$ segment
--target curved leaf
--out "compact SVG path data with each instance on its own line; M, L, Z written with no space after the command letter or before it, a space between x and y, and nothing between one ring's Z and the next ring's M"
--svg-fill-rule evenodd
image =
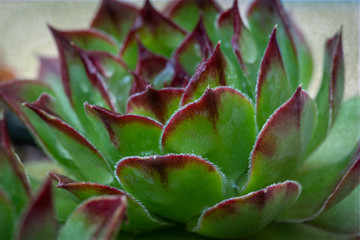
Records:
M149 118L135 115L121 115L116 113L94 105L85 104L86 111L96 130L101 133L101 137L97 141L97 145L102 146L101 149L106 153L108 160L111 164L115 164L119 159L128 156L144 156L158 154L160 153L159 141L163 127L163 125L156 121Z
M183 106L200 98L208 87L213 88L220 86L227 86L227 70L226 72L227 63L222 53L220 48L220 44L218 44L210 58L208 59L200 65L191 79L190 83L187 86L181 101L181 105Z
M66 223L60 233L59 240L84 239L84 240L97 239L111 240L115 238L122 222L125 218L126 212L126 196L104 196L90 199L83 203L75 210Z
M348 173L351 166L357 159L354 159L354 152L358 149L360 141L360 97L356 97L343 103L337 118L325 141L319 147L304 163L295 174L293 179L301 183L303 187L303 191L301 195L294 205L285 212L281 219L295 221L301 221L305 219L311 219L323 211L324 204L329 197L336 189L344 177Z
M96 15L91 24L91 27L98 29L105 32L114 37L119 45L122 43L127 33L130 29L138 13L138 9L132 6L117 0L102 0L102 3Z
M160 13L151 5L150 1L146 1L144 7L140 11L138 15L132 28L132 30L135 30L139 37L143 45L151 51L164 56L170 57L174 50L180 45L183 40L185 36L186 31L185 31L169 19Z
M301 192L301 186L294 182L287 181L279 184L273 185L261 190L244 196L229 199L225 200L206 210L200 217L194 228L191 227L191 230L197 233L214 238L229 238L248 237L269 224L276 216L293 203Z
M318 120L316 129L312 140L310 144L309 153L318 147L320 143L324 140L337 117L340 107L344 90L344 63L342 45L342 32L335 34L335 36L327 41L325 50L325 54L323 74L322 82L318 93L315 99L318 109Z
M116 45L109 36L104 34L100 32L95 29L88 29L84 30L68 31L63 31L55 30L64 37L70 42L74 43L75 44L79 47L85 50L102 51L108 52L110 53L117 54L118 50L118 48Z
M175 59L181 63L185 70L189 75L193 75L199 63L203 61L208 58L213 51L213 47L211 42L206 32L203 21L201 16L196 26L192 32L188 34L186 38L182 44L178 47L174 55Z
M99 196L109 195L126 196L127 202L127 222L122 225L124 231L128 231L137 233L138 232L148 231L169 226L170 224L150 214L148 210L137 200L128 194L116 188L109 186L97 183L87 182L76 182L69 178L55 173L50 173L49 176L58 181L57 188L63 189L68 191L74 195L81 201L87 200L92 197Z
M262 53L266 48L268 41L268 37L276 24L278 27L278 32L277 39L279 43L280 49L284 62L286 73L290 82L291 90L295 90L299 84L299 67L297 51L294 40L293 32L291 31L292 27L290 20L288 17L279 0L255 0L249 8L247 14L249 26L256 42L257 42L259 52Z
M74 165L83 177L88 180L96 181L107 184L114 180L108 165L99 151L84 137L73 128L59 118L46 106L52 99L47 95L42 95L35 103L26 103L25 106L32 110L40 117L39 121L43 120L49 127L50 134L54 134L56 137L56 142L62 146L62 159L57 159L66 166Z
M303 158L313 131L316 118L315 104L308 94L299 87L292 97L273 114L264 126L258 137L251 155L251 167L249 175L249 180L244 191L248 192L260 189L272 183L291 179L294 174L304 160Z
M185 222L196 215L200 215L201 211L219 201L223 199L223 181L221 173L210 163L198 157L190 155L166 155L164 156L154 156L141 158L137 157L131 157L123 159L118 163L116 173L122 186L130 193L146 205L152 211L159 215L174 221Z
M0 176L0 191L3 190L7 195L11 201L11 203L15 209L16 214L19 214L26 203L31 196L31 191L29 179L26 175L23 165L11 146L10 140L7 129L5 120L3 114L0 109ZM4 211L10 211L9 203L6 203L7 198L3 193L2 199L1 199L4 203ZM8 216L8 214L4 212L4 217Z
M204 23L206 30L214 44L218 41L214 24L218 13L222 11L219 5L213 0L199 0L195 1L187 0L182 0L178 1L175 1L169 4L165 10L173 21L180 25L182 27L189 31L192 31L196 25L196 24L201 13L204 18Z
M271 114L288 99L290 98L292 93L289 81L286 74L284 67L283 62L276 38L276 34L277 28L275 27L270 37L269 45L267 47L263 58L262 59L258 76L257 84L256 89L256 117L259 129L260 127L261 129Z
M333 232L340 233L338 234L360 235L360 208L359 204L360 200L360 185L342 201L334 207L321 214L310 222L314 225L326 230Z
M254 113L253 106L249 100L239 92L231 88L225 87L220 87L213 90L208 88L199 101L189 104L174 114L166 126L162 136L162 145L165 152L170 153L181 153L196 154L210 161L219 167L229 180L228 185L229 189L232 195L238 180L243 181L248 168L248 158L256 136Z
M23 240L40 240L55 239L57 235L56 228L55 214L54 210L52 192L51 187L51 183L50 179L47 179L37 194L32 200L29 207L28 207L19 224L17 235L16 239Z

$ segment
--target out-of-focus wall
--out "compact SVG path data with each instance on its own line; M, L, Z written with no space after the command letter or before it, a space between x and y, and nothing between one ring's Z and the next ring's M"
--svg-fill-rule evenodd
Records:
M71 1L65 0L39 1L0 0L0 51L10 67L15 70L17 77L22 78L35 78L38 66L37 55L53 56L57 55L55 45L47 27L48 24L60 29L86 28L89 24L100 2L94 1ZM315 62L314 79L321 79L324 42L343 26L343 41L346 65L346 97L352 96L360 92L359 67L359 19L360 3L356 1L287 1L283 3L303 31L312 51ZM240 7L243 17L250 1L243 1L239 0ZM219 1L225 7L231 6L232 1ZM160 7L167 1L153 0ZM318 82L315 82L311 95L316 92ZM141 5L143 1L135 0L136 4Z

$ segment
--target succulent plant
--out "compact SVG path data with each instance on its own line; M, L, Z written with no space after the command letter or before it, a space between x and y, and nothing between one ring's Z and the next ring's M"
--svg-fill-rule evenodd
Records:
M16 81L0 85L0 98L15 112L31 131L39 145L61 170L52 172L35 198L24 168L12 150L6 133L5 122L1 120L0 224L7 227L0 230L1 238L38 239L135 239L348 239L359 236L360 202L360 96L343 101L344 81L344 65L341 30L326 42L323 75L320 89L314 99L307 93L312 73L312 58L304 38L277 0L254 0L247 13L248 28L242 21L236 0L229 10L224 11L212 0L183 0L172 2L160 13L147 0L141 9L116 0L103 0L89 30L63 31L50 28L60 53L57 59L41 59L39 79L35 81ZM50 177L57 182L57 189L51 194Z

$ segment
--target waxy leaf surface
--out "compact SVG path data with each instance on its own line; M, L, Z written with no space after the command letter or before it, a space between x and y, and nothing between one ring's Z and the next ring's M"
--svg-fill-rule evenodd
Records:
M158 154L160 153L159 142L163 125L156 121L149 118L136 115L121 115L97 106L85 104L85 108L91 121L93 121L95 130L102 133L96 145L102 146L103 151L106 151L108 160L113 166L121 158L128 156L144 156Z
M25 172L24 167L20 160L14 151L11 146L10 140L7 129L5 120L2 112L0 110L0 191L3 191L8 197L0 196L0 197L4 204L4 211L9 208L9 203L6 203L7 197L11 200L11 204L14 205L14 209L17 214L19 214L29 198L31 197L31 193L30 184ZM4 216L8 216L7 213L3 212Z
M117 112L124 113L128 96L129 96L130 92L131 85L135 78L134 74L130 72L128 68L124 62L119 58L107 53L103 52L91 52L83 52L83 56L87 57L88 61L85 63L88 69L95 68L98 73L102 76L104 84L105 84L110 100Z
M221 173L210 163L198 157L191 155L166 155L164 156L154 156L141 158L137 157L131 157L123 159L118 163L116 172L121 184L129 193L142 202L152 211L163 217L167 218L174 221L185 222L199 214L200 216L201 211L223 199L223 181Z
M140 39L142 44L151 51L164 56L170 57L174 50L180 45L183 40L185 36L186 31L184 30L159 12L151 5L150 1L146 1L144 7L140 11L136 19L132 29L135 30Z
M213 90L208 88L199 101L189 104L175 113L166 126L162 136L162 145L165 152L170 153L186 153L199 155L213 163L227 176L229 187L234 188L239 178L243 178L248 169L248 158L256 136L254 113L253 106L249 100L239 92L231 88L225 87L220 87Z
M351 182L357 178L349 177L345 175L353 165L357 169L353 163L358 159L354 159L354 153L358 148L360 140L360 98L358 97L346 101L342 105L338 117L324 142L319 147L304 163L294 176L293 179L299 182L303 187L303 191L299 198L292 207L287 210L281 218L285 220L294 220L309 219L313 218L323 210L324 204L336 188L343 178L350 180L344 185L351 186ZM336 196L339 197L344 194L340 194ZM337 201L341 200L338 197Z
M256 0L251 5L247 13L248 21L250 28L258 47L259 52L262 53L266 48L268 41L268 37L276 24L278 28L277 39L279 43L285 69L290 82L291 90L295 90L299 83L299 74L297 54L296 48L291 30L291 23L282 6L278 0Z
M270 223L276 216L293 203L301 192L301 186L295 182L287 181L285 182L267 187L259 191L250 193L247 195L233 198L225 200L208 209L202 214L195 227L191 230L206 236L223 239L228 238L234 239L240 237L238 236L245 237L250 236Z
M360 204L359 206L360 199L360 184L351 194L350 194L337 205L324 212L314 219L311 223L323 229L341 234L358 235L360 234Z
M179 107L182 96L184 92L184 89L174 88L165 88L160 90L156 90L149 86L146 91L135 95L132 95L129 99L127 105L127 114L135 114L144 116L152 118L164 124L170 117Z
M234 66L237 76L241 82L241 90L253 98L253 94L255 91L256 81L260 58L259 58L256 44L249 30L245 26L242 21L238 7L238 1L235 0L232 7L226 11L222 12L217 19L217 24L218 36L221 41L224 52Z
M56 30L52 29L52 32L57 44L59 52L62 79L65 92L81 123L85 130L91 134L91 129L89 126L83 107L84 102L88 102L94 104L113 109L114 107L109 97L107 89L103 79L96 68L95 68L93 63L85 53L85 52L69 42L65 35Z
M185 92L181 101L181 105L183 106L200 98L208 87L213 88L220 86L227 86L227 63L222 53L220 48L220 44L218 44L210 58L205 61L197 68L196 72L191 79L190 83L186 86Z
M260 130L269 117L280 106L288 99L291 97L292 92L289 81L286 74L284 67L283 62L276 38L276 27L271 34L269 44L265 50L265 54L261 61L256 90L256 117L259 129L260 127Z
M127 33L130 29L138 13L138 9L132 6L117 0L103 0L101 5L96 15L91 24L91 27L95 28L107 33L111 36L113 36L119 45L122 43Z
M313 138L310 144L309 152L315 149L324 139L327 135L329 130L332 126L338 114L344 90L344 64L342 44L342 35L341 32L336 34L333 38L329 39L326 44L325 53L323 76L320 88L315 100L318 107L318 118L316 130Z
M215 43L219 40L217 37L214 23L216 19L218 13L222 11L219 5L215 1L211 0L199 0L195 1L185 0L174 2L169 4L166 10L171 19L184 28L189 31L192 31L196 25L196 24L201 13L204 19L204 23L206 30L209 35L211 40Z
M59 240L85 239L83 240L98 239L110 240L115 239L122 222L125 218L126 214L126 197L122 196L104 196L90 199L81 204L72 214L64 226L60 234Z
M176 51L174 55L177 61L179 61L185 70L189 75L194 75L196 68L199 64L201 62L208 58L213 51L213 47L211 42L207 34L204 26L202 16L198 22L198 23L192 32L188 34L186 38Z
M113 177L108 165L99 151L84 137L73 128L63 121L55 114L48 109L46 105L52 99L47 95L42 95L35 103L26 103L25 106L32 110L40 117L39 121L43 120L42 123L44 126L44 121L49 127L49 133L56 137L56 142L60 144L63 148L62 152L63 156L60 162L66 166L75 166L80 173L85 179L107 184L113 181Z
M124 231L139 232L152 230L157 228L161 228L170 224L163 221L151 215L147 209L137 200L136 200L131 196L124 192L116 188L109 186L97 183L87 182L76 182L69 178L55 173L50 173L50 176L54 179L58 181L57 188L63 189L68 191L74 195L81 201L87 200L92 197L107 195L126 196L127 204L127 222L123 224Z
M57 234L57 229L55 217L55 213L53 203L53 199L50 179L47 179L37 194L32 200L21 220L19 223L17 234L17 239L22 240L40 240L55 239Z
M57 31L70 42L74 43L75 44L79 47L85 50L102 51L108 52L110 53L117 54L118 50L118 48L111 38L110 38L106 35L94 29L88 29L88 30L66 31Z
M258 137L251 155L251 166L248 183L245 189L245 193L260 189L272 183L292 179L293 175L303 161L303 157L306 150L314 128L314 123L316 120L316 113L315 104L308 94L299 87L291 98L278 109L277 109L264 126Z

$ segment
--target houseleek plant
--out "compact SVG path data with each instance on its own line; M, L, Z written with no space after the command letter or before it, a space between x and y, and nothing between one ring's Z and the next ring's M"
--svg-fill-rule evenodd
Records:
M3 116L0 122L0 239L294 239L349 239L359 236L360 203L360 96L343 101L344 83L344 59L341 30L326 41L323 71L320 89L314 99L307 94L312 74L312 58L305 39L278 0L254 0L247 13L247 27L240 16L237 0L230 9L224 10L213 0L183 0L170 2L161 13L147 0L141 9L116 0L103 0L89 29L73 31L50 28L59 52L56 59L42 58L39 79L30 81L21 80L0 84L0 97L22 120L58 170L49 173L49 177L40 187L35 174L28 174L12 149ZM51 182L58 184L56 189L51 189Z

